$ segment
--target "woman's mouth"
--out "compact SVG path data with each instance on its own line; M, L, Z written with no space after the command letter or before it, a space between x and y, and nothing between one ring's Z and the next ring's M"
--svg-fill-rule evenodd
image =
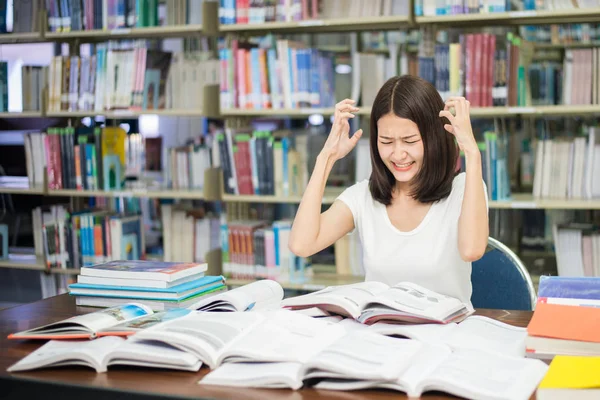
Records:
M396 163L392 162L392 164L395 170L400 172L404 172L409 170L414 164L416 162L412 161L411 162L403 163Z

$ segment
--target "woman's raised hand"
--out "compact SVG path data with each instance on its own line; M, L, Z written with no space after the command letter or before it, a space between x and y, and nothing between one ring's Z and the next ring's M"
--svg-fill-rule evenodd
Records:
M348 120L355 117L355 113L360 109L354 106L355 101L350 99L345 99L335 105L334 121L329 135L324 145L323 151L329 157L333 158L334 162L344 157L355 147L363 133L362 129L357 130L352 137L349 136L350 128Z

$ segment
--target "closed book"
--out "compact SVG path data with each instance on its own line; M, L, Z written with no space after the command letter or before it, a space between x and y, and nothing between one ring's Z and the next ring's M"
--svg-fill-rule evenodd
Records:
M118 260L102 264L81 268L81 275L104 277L140 279L147 279L171 282L184 277L204 272L207 270L207 263L191 263L163 262L132 260L124 261Z
M116 297L143 298L152 299L164 299L179 300L217 288L224 284L224 278L220 276L207 276L196 280L184 283L170 288L151 288L124 286L98 285L77 283L69 285L69 293L72 295L78 295Z

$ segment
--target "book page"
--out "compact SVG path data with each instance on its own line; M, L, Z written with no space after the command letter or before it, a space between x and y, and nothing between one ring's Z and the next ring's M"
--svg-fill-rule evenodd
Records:
M362 282L354 284L328 287L319 291L299 296L284 299L281 304L285 307L298 308L304 308L317 307L332 312L357 318L359 316L362 305L372 300L374 297L388 289L388 286L380 282Z
M417 341L392 338L374 333L363 331L358 331L347 334L334 343L323 350L304 364L302 375L313 378L322 377L321 372L326 377L331 377L331 372L343 379L395 382L402 373L411 365L423 344Z
M84 365L93 368L98 372L105 372L106 368L103 364L103 360L105 355L122 344L125 339L117 337L107 337L89 341L71 341L51 340L16 363L7 369L10 372L22 371L40 368L52 367L60 365Z
M283 298L284 294L283 289L278 282L266 279L254 282L205 299L202 299L187 308L191 309L205 311L241 311L256 310L272 308L279 308L279 304Z
M453 330L445 339L446 343L455 349L475 349L493 352L500 354L524 357L525 353L525 340L527 336L527 328L516 327L493 319L481 316L470 316L458 325L458 329Z
M432 390L438 390L458 396L470 398L482 398L503 400L522 399L529 399L548 369L548 365L541 361L516 357L505 356L469 349L461 349L453 352L426 378L418 385L417 392L421 393Z
M380 308L381 305L400 312L400 314L413 315L427 319L441 321L446 320L449 316L466 307L460 300L440 294L409 282L401 282L391 287L383 293L379 294L373 302L365 305L364 310L366 311L370 308Z
M286 310L262 312L266 319L260 324L254 327L225 349L220 356L218 363L258 361L263 362L304 362L345 334L345 330L337 324L313 318Z
M138 303L128 303L94 312L69 318L65 320L50 324L27 331L16 334L14 336L45 334L54 334L56 335L74 333L86 333L93 334L97 331L120 323L152 314L154 312L148 307Z
M136 341L127 340L107 354L104 360L104 365L108 367L112 365L135 365L149 367L174 369L192 371L198 371L203 363L195 356L186 352L173 347L164 343L151 341Z
M227 363L220 366L206 375L198 384L211 385L218 385L240 387L265 388L287 388L296 390L303 386L303 382L300 376L301 363L283 362L275 363Z
M155 313L142 317L131 320L103 329L98 332L98 336L115 335L120 335L125 336L171 320L185 316L193 312L192 310L186 309L175 308L165 311L155 312Z
M369 331L388 336L400 336L428 343L443 343L447 337L459 326L455 323L441 324L417 324L413 325L393 324L381 322L378 322L367 327Z
M226 345L242 334L245 330L249 329L265 319L260 313L245 313L241 312L225 313L194 312L189 315L160 324L132 335L129 340L154 340L161 341L193 354L205 363L211 368L215 368L217 357Z

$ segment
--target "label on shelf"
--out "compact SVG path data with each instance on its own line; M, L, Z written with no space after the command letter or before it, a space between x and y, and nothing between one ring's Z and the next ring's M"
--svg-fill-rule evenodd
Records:
M508 113L513 114L532 114L536 112L536 108L534 107L509 107L508 109Z
M513 11L508 13L510 17L514 18L523 17L534 17L538 16L538 15L537 11L533 10L524 10L522 11Z
M113 191L113 197L133 197L133 192L131 191Z
M322 20L306 20L302 21L299 21L298 24L300 26L321 26L325 25L325 22Z
M119 29L114 29L110 31L110 34L113 35L129 34L131 33L131 29L126 29L128 28L122 29L124 28L117 28Z
M536 203L537 202L529 201L512 201L511 204L511 208L516 209L537 209L538 207Z

